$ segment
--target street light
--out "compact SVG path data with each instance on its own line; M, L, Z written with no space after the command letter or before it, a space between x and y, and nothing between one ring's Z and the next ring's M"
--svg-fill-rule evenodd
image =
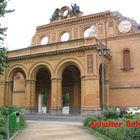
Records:
M104 107L104 85L105 83L104 82L105 78L104 80L105 75L104 70L104 58L103 60L104 55L106 55L109 50L108 48L104 47L98 47L97 50L100 57L101 55L101 63L102 63L101 67L102 65L101 70L102 70L101 73L101 80L102 86L101 84L102 88L101 87L102 91L101 90L102 93L102 97L101 95L102 100L102 104L101 109L105 108Z

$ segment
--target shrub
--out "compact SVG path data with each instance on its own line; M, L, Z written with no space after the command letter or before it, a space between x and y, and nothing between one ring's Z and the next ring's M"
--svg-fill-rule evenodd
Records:
M124 115L124 118L129 119L134 119L134 115L130 113L128 113Z
M90 122L95 121L96 121L96 118L91 117L87 117L84 121L84 126L89 126Z
M5 131L6 123L6 119L0 112L0 139L3 139L5 135Z
M20 116L20 122L21 128L24 128L26 126L25 117L22 113Z
M6 117L6 116L11 114L12 112L19 111L21 112L20 109L15 106L14 106L7 105L5 106L0 107L0 111L2 115Z
M129 113L121 116L123 116L123 118L119 118L119 116L114 108L110 108L105 110L104 109L103 116L99 115L101 116L94 115L94 117L87 117L89 118L85 119L84 124L85 125L89 127L90 127L90 122L95 121L93 122L100 121L98 122L102 121L100 122L108 121L113 122L118 121L116 122L120 121L123 122L123 126L122 124L119 128L110 127L106 128L102 127L93 127L89 129L93 129L104 135L105 135L111 139L112 140L140 140L140 128L126 128L126 121L128 120L135 122L137 121L140 122L140 113L138 114L133 115ZM105 118L107 119L104 119Z
M100 133L105 135L109 137L110 138L112 139L110 140L123 140L123 138L124 128L120 127L117 129L113 127L104 128L100 127L101 128L96 128L96 130L100 132Z
M126 128L125 133L123 140L140 140L140 128Z
M134 119L138 121L139 123L140 121L140 113L136 113L134 116Z
M103 113L105 118L108 119L116 119L120 116L117 114L117 112L115 108L107 108L109 109L105 109Z

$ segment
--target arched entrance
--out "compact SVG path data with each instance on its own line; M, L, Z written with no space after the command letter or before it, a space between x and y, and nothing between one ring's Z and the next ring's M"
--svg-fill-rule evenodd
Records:
M35 85L36 89L36 96L35 100L37 108L38 108L38 112L41 113L47 113L49 111L51 104L51 75L49 71L45 68L42 68L38 70L36 77L36 87Z
M27 78L25 69L21 66L16 66L14 67L10 70L8 75L7 78L8 83L7 92L8 97L7 95L6 97L6 102L5 102L6 104L15 105L18 107L25 107L26 103L26 93L25 95L26 89L26 78Z
M80 70L74 65L69 65L65 67L62 74L62 98L63 110L63 114L80 114L81 100L81 87Z
M105 82L106 80L106 76L105 65L104 64L100 64L99 69L99 86L100 100L100 106L102 111L104 107L105 109L106 105L106 97L107 99L106 94L106 86Z

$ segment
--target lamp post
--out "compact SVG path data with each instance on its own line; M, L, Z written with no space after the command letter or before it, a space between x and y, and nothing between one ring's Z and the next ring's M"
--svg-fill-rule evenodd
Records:
M101 55L101 90L102 96L101 97L102 101L101 110L103 110L105 104L104 99L105 101L105 94L104 96L105 93L104 91L105 87L104 89L105 85L104 87L105 81L104 83L105 79L104 66L104 55L106 55L106 53L110 50L108 48L104 47L98 47L97 50L99 54L100 57Z

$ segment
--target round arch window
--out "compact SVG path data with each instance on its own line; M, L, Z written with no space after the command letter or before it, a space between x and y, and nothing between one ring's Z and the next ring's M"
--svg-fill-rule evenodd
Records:
M70 37L69 33L67 32L66 32L62 34L61 37L61 41L68 41Z
M41 41L41 45L44 45L48 43L48 36L47 38L46 36L42 38Z

